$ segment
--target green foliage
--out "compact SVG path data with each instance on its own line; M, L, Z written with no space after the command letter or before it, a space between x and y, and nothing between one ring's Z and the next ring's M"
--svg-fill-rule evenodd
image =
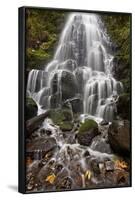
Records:
M65 20L66 14L62 11L53 11L41 9L34 9L31 8L27 9L26 28L26 60L27 68L29 69L36 68L40 68L51 60L53 56L55 47L57 44L59 36L59 32L60 33Z
M112 42L118 46L118 51L116 52L116 56L121 57L127 62L129 62L130 48L130 16L128 15L117 14L115 15L106 15L102 16L103 19L107 28L107 31L109 35L111 38Z
M131 22L131 17L129 14L125 14L107 15L106 14L102 16L102 18L103 20L107 29L107 32L111 39L112 43L116 45L115 55L114 55L117 61L118 65L117 67L118 67L116 76L118 80L122 81L122 82L124 85L124 91L126 92L130 92L130 70L131 66L130 59L131 40L130 26L131 28L130 20Z
M81 124L80 128L79 129L79 133L84 133L88 131L92 128L98 128L98 124L93 120L92 119L89 119L85 120L85 122Z

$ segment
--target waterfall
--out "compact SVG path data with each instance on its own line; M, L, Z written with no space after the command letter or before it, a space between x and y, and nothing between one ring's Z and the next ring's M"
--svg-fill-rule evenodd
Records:
M87 114L104 119L108 121L112 121L113 120L116 109L115 103L118 95L123 91L123 87L121 82L115 80L113 76L111 71L113 66L113 55L109 52L110 44L110 40L107 34L99 15L95 14L71 13L69 16L61 35L60 40L53 59L43 70L34 70L30 71L28 78L27 88L27 92L29 96L33 98L37 103L39 110L38 114L45 110L49 108L56 108L61 106L66 100L71 99L76 97L81 99L83 103L83 114Z

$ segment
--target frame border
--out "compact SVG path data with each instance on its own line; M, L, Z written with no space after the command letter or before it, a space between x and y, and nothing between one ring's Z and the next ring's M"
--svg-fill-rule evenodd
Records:
M57 192L76 191L91 190L104 189L108 189L117 188L115 189L123 188L132 187L132 13L130 12L119 12L109 11L87 10L77 9L63 8L45 7L27 6L23 6L18 8L18 28L19 26L18 35L19 40L18 43L18 61L19 59L18 66L18 81L19 85L18 90L18 102L19 100L18 109L18 117L19 115L18 122L19 126L18 135L18 192L22 193L23 194L33 194L44 193ZM130 85L131 89L130 94L130 165L131 163L130 170L130 185L128 186L117 186L119 187L114 186L110 187L110 186L106 187L94 188L83 188L72 190L74 189L66 190L60 190L42 191L30 192L26 191L26 173L25 156L25 152L26 148L25 141L26 130L25 123L26 91L26 70L25 66L26 60L26 10L28 9L37 9L55 11L76 12L92 13L103 14L108 14L115 15L119 14L124 15L129 15L130 17L130 67L131 71L130 76Z

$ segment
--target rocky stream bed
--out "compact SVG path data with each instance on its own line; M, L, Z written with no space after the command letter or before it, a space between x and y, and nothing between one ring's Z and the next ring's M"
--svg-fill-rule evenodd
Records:
M92 119L87 119L82 123L79 118L72 118L72 115L69 115L69 112L57 110L50 113L53 119L49 118L50 116L40 120L41 125L35 128L26 140L26 190L31 192L44 191L82 189L94 188L130 186L130 177L129 170L130 172L129 154L130 150L129 143L129 121L117 120L111 124L105 121L98 123ZM61 119L55 117L61 114L62 115ZM38 120L39 116L36 117Z

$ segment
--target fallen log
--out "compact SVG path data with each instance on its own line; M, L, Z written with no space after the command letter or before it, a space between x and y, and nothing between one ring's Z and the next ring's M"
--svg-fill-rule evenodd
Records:
M51 110L47 110L46 112L37 116L33 117L33 118L26 121L26 125L27 135L29 136L32 132L38 128L39 128L39 127L42 123L46 117L49 117L50 111Z

